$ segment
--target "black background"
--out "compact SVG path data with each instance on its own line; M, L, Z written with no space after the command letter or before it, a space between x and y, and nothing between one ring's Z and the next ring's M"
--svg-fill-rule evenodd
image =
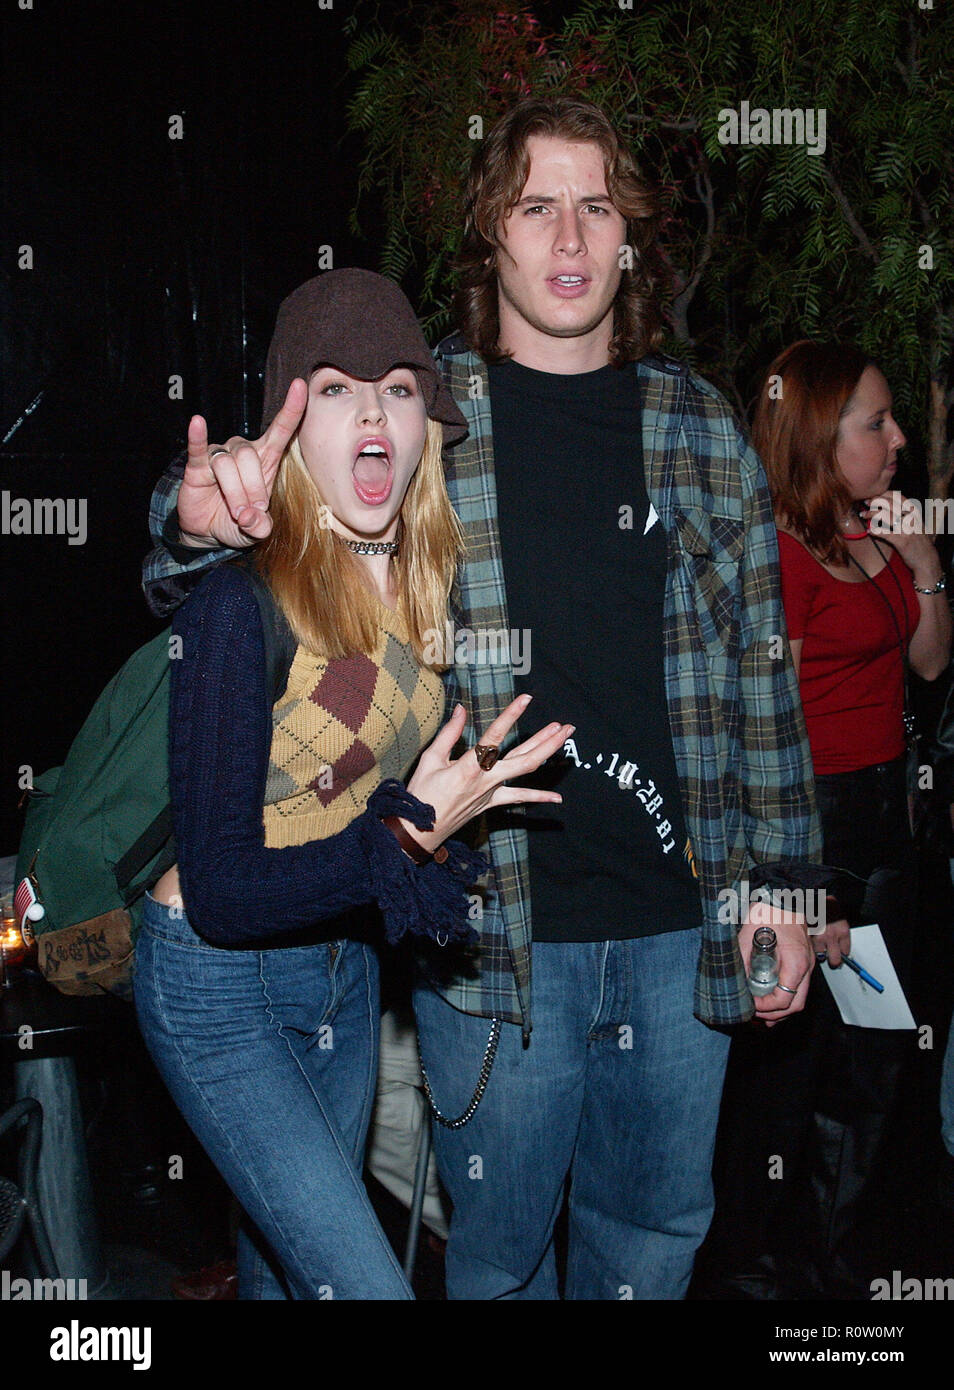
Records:
M4 710L0 774L0 855L14 853L19 833L17 770L58 764L99 689L132 650L156 630L139 589L148 501L156 477L182 446L191 413L207 414L212 438L258 431L262 362L280 298L318 269L321 247L330 246L334 266L377 264L373 204L368 239L355 240L346 228L356 180L357 147L344 133L347 3L252 3L224 8L166 0L147 5L36 0L31 11L7 0L3 22L2 395L0 399L0 486L16 497L87 498L88 540L72 547L64 536L0 536ZM33 269L18 268L20 246L33 249ZM169 139L170 117L182 116L183 139ZM169 377L183 377L182 400L170 399Z
M98 691L132 650L156 630L139 589L148 499L157 476L182 446L190 414L206 413L212 438L258 431L261 364L280 298L318 269L320 247L331 246L334 265L376 266L379 243L371 199L364 206L365 239L352 238L346 225L356 186L359 143L345 134L348 0L245 3L223 7L159 0L155 3L79 3L75 0L7 0L3 12L3 234L0 251L3 334L0 394L0 488L22 497L86 498L90 533L84 546L69 546L65 537L0 536L0 572L3 714L0 750L0 855L14 853L19 833L17 770L26 763L37 773L61 760ZM776 1323L817 1322L800 1311L747 1307L720 1350L699 1346L700 1363L767 1367ZM273 1349L289 1331L263 1306L247 1328L243 1313L220 1311L219 1334L208 1341L219 1368L264 1334ZM44 1361L51 1321L99 1321L90 1313L19 1308L21 1344ZM897 1136L897 1171L924 1227L936 1221L932 1191L910 1179L903 1123ZM938 1310L890 1307L877 1321L909 1324L908 1362ZM921 1115L936 1148L936 1073L906 1095L909 1117ZM181 1343L168 1337L171 1314L150 1309L150 1320L167 1333L156 1349L157 1362L181 1353ZM924 948L923 966L946 992L949 959ZM885 1226L903 1231L912 1218L908 1209L887 1209ZM930 1278L947 1270L923 1261L904 1268ZM18 269L19 247L33 247L33 269ZM169 399L169 377L183 377L183 400ZM183 140L168 138L173 115L183 118ZM862 1321L855 1309L824 1321Z

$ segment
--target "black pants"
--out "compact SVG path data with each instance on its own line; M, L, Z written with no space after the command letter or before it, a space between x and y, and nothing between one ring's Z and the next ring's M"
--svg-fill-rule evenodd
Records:
M894 1104L900 1072L913 1043L911 1032L864 1029L843 1024L819 965L814 970L805 1011L769 1029L756 1024L739 1030L732 1044L721 1114L716 1171L716 1211L707 1248L714 1292L745 1297L870 1297L869 1282L858 1248L858 1234ZM842 870L834 889L852 927L878 922L903 986L911 976L916 863L908 823L904 758L890 763L816 779L826 863Z

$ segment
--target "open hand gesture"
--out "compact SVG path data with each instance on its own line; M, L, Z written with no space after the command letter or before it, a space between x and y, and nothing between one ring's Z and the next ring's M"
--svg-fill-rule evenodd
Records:
M466 720L464 706L457 705L449 720L421 756L408 788L413 795L435 809L434 831L424 832L405 821L407 829L416 840L431 852L463 825L488 807L531 802L562 802L559 792L506 785L509 780L524 777L535 770L561 748L574 729L573 725L552 723L513 748L488 771L482 770L473 747L454 761L450 755L461 736ZM517 698L492 722L480 740L481 745L499 746L528 706L531 696L525 695Z

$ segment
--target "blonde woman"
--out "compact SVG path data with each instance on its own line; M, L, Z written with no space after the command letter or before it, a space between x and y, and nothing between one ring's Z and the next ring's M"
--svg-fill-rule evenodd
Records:
M136 958L136 1004L144 1037L175 1100L244 1209L248 1222L239 1249L240 1297L369 1299L413 1296L362 1188L362 1153L374 1093L378 1036L378 947L410 930L442 944L469 937L467 892L482 864L449 835L489 805L561 799L556 793L506 787L562 747L569 726L552 724L501 758L472 750L451 758L465 721L459 706L438 735L444 703L440 669L428 662L430 633L441 632L461 541L444 485L440 448L465 434L464 420L438 376L413 310L394 284L368 272L344 269L308 281L282 304L266 370L265 421L282 413L292 429L280 463L271 508L272 530L255 561L297 643L285 692L272 706L259 605L243 567L224 564L203 580L174 619L183 652L171 669L170 776L178 860L147 901ZM497 748L527 703L518 699L485 731L481 744Z

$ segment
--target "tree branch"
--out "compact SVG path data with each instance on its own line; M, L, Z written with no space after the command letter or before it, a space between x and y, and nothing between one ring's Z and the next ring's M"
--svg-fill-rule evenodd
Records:
M703 156L695 173L695 182L697 194L706 211L706 229L704 234L702 248L690 277L673 301L673 329L678 341L691 342L688 325L688 309L707 265L712 257L715 227L714 191L709 172L708 160Z
M929 234L935 224L924 196L918 188L914 187L913 192L913 196L918 208L925 229Z
M844 192L831 172L826 166L822 166L822 173L847 223L859 244L869 257L877 264L879 258L878 253L857 219Z
M677 131L694 130L698 129L699 123L697 118L691 117L683 121L662 121L653 116L629 114L626 117L627 123L634 123L651 124L660 129Z

